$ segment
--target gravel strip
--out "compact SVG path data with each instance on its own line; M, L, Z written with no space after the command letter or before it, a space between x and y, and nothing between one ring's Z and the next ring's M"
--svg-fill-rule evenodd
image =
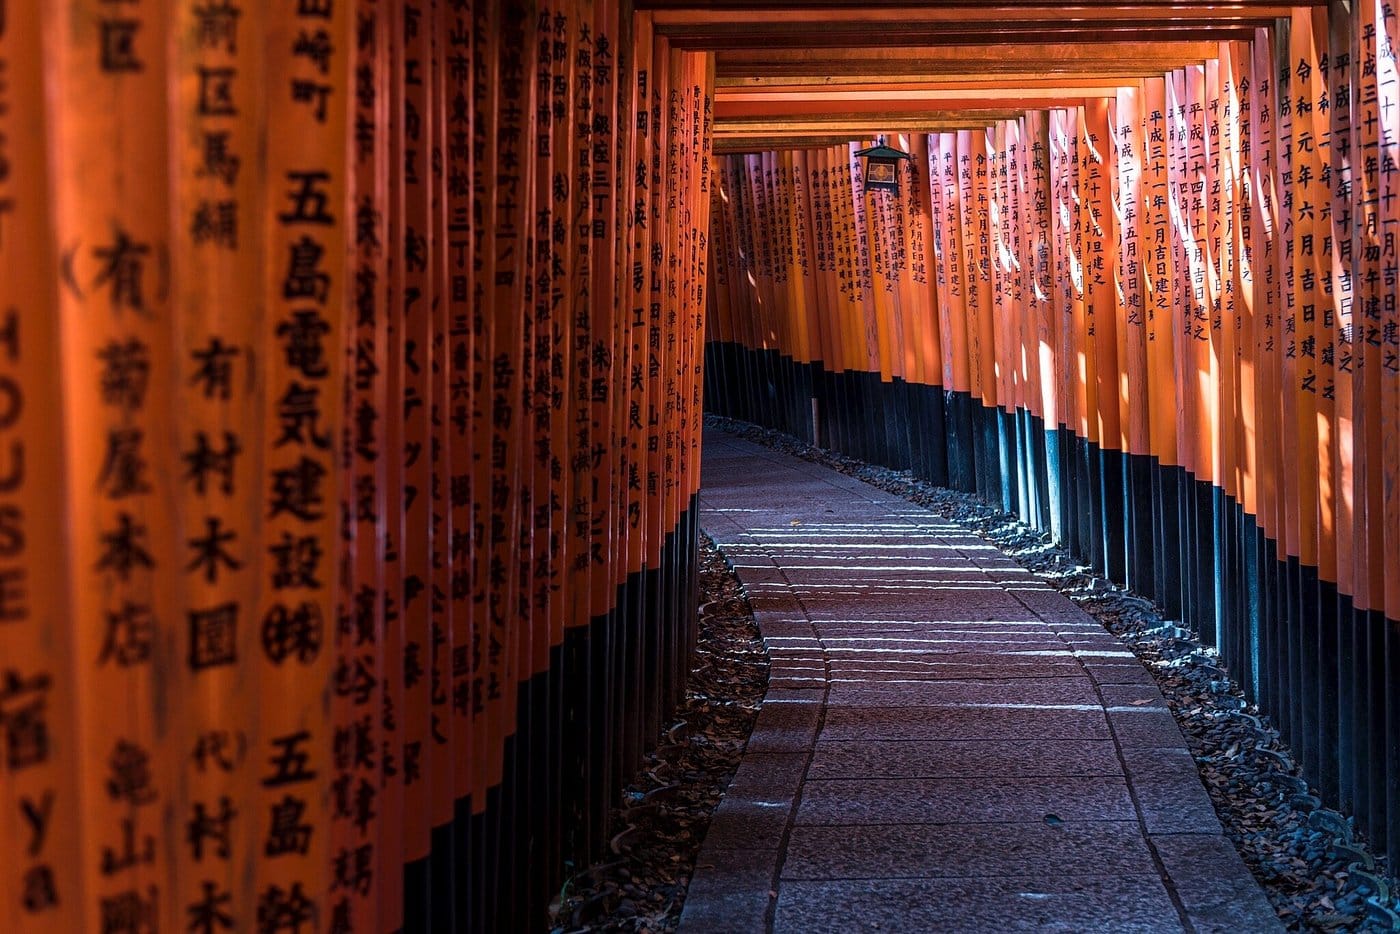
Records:
M750 441L835 469L968 527L1075 602L1126 643L1152 673L1185 735L1222 825L1287 927L1295 931L1400 931L1400 904L1391 892L1397 887L1384 857L1371 852L1350 819L1322 806L1315 790L1300 776L1297 764L1267 717L1248 701L1213 649L1201 645L1188 631L1164 617L1156 605L1099 577L1040 532L969 494L938 487L904 472L874 466L751 424L707 415L704 422Z
M603 859L569 878L550 907L553 932L672 932L677 928L686 891L712 815L739 764L767 688L769 663L746 593L721 552L703 533L701 539L699 628L695 660L683 705L622 795L623 806L612 813L610 850Z

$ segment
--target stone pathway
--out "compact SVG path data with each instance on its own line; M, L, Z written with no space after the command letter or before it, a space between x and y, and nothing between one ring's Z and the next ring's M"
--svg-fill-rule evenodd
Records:
M1280 930L1273 910L1222 832L1181 735L1148 673L1123 645L1086 614L981 539L922 509L837 472L709 430L705 436L701 524L727 554L748 590L772 660L770 687L740 768L713 818L685 904L681 932L1010 931L1177 931L1266 932Z

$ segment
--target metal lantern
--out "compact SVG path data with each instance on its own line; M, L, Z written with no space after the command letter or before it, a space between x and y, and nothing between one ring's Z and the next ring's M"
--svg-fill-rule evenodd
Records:
M860 150L855 154L866 159L864 181L865 191L880 190L898 193L898 164L900 160L907 160L911 158L909 154L886 145L882 137L876 146Z

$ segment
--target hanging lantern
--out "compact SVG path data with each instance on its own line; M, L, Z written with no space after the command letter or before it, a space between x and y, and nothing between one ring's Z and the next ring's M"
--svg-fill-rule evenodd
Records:
M889 191L898 194L898 164L900 160L907 160L911 158L909 154L886 145L882 136L876 146L860 150L855 154L866 159L864 185L866 191Z

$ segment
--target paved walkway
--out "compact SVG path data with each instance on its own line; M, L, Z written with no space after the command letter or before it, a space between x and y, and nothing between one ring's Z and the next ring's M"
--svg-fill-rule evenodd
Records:
M1221 829L1180 734L1149 674L1124 646L1082 611L977 537L911 504L830 470L710 430L705 437L701 524L737 566L772 657L771 684L744 759L709 829L685 907L682 932L959 931L1276 931L1276 917Z

